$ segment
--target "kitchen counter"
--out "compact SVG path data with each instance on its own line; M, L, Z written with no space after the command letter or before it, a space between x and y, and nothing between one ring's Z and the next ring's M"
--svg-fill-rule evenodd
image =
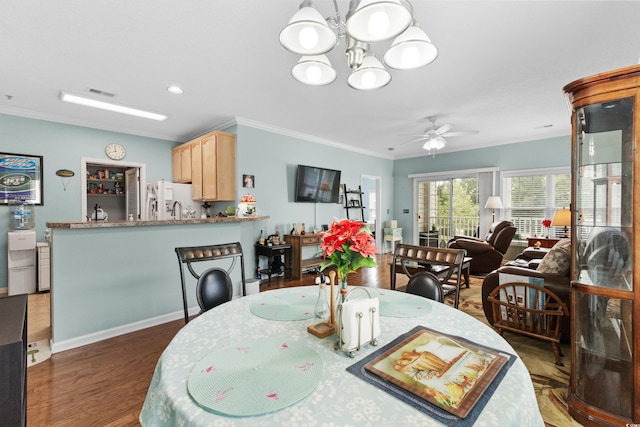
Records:
M163 226L168 225L195 224L228 223L259 221L269 219L269 216L245 216L241 217L232 216L228 217L216 217L201 219L202 218L192 219L160 220L130 221L92 221L70 222L47 222L46 227L53 229L83 229L102 228L125 227Z
M174 248L207 245L241 244L243 255L241 260L226 258L199 263L195 270L199 275L207 268L219 267L228 271L232 281L234 298L242 295L242 268L247 280L256 276L254 246L262 229L267 227L268 216L234 217L156 221L124 221L54 222L46 223L51 230L51 279L52 351L58 352L174 320L183 318L180 265ZM196 315L199 311L195 289L198 281L188 273L185 281L189 312Z

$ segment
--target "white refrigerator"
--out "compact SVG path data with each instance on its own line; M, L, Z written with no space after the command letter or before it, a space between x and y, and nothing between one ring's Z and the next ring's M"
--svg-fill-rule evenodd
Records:
M187 184L175 183L162 180L154 182L147 183L147 220L168 220L175 219L200 218L201 206L196 202L192 200L192 195L191 184ZM176 212L174 216L170 215L172 211Z

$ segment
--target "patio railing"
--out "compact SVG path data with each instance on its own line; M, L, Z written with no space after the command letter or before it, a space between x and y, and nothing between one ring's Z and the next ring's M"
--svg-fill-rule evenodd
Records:
M434 226L437 233L437 238L440 246L444 244L454 235L462 235L478 237L484 237L478 235L480 221L479 217L450 217L433 217L429 219L429 223L424 222L420 224L420 232L424 233L433 231ZM545 237L558 238L562 236L563 230L561 227L552 227L549 229L544 228L542 224L543 217L520 217L509 219L513 222L517 229L513 241L522 241L529 237Z

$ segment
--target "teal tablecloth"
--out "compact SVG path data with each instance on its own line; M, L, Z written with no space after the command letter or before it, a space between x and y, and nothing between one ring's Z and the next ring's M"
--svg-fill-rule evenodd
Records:
M264 319L251 313L250 306L264 298L282 294L315 295L318 287L298 287L274 290L237 299L217 307L190 322L172 340L158 362L139 418L142 426L282 426L286 425L329 426L438 426L442 424L394 397L347 372L346 368L378 348L368 345L362 348L353 359L334 349L335 336L319 339L309 334L306 329L307 325L314 323L313 319L294 321L276 321ZM189 395L187 383L194 366L214 351L235 342L257 340L266 337L285 337L290 342L306 345L321 356L323 371L318 385L306 398L279 411L260 416L230 417L214 414L199 406ZM492 329L464 313L443 304L420 299L408 302L408 308L424 307L425 314L411 317L380 317L381 334L378 338L380 347L418 325L423 325L447 334L463 337L471 341L506 352L516 354L510 345ZM517 358L476 421L478 426L544 426L528 371L521 360ZM380 300L381 308L387 294L393 303L393 312L403 312L396 303L405 296L371 289Z

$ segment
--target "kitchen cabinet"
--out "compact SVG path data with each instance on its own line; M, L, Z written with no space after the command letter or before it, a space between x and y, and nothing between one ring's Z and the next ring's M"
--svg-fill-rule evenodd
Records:
M191 172L192 165L191 152L191 147L194 142L188 142L172 149L172 181L178 183L191 183L192 179Z
M213 131L191 142L191 172L193 200L203 201L234 201L236 197L236 143L234 134L218 131Z
M636 257L636 249L640 247L640 184L640 153L637 146L640 136L640 66L636 65L571 82L564 89L572 109L572 206L571 335L571 377L569 393L569 412L578 421L587 426L607 426L636 425L640 419L640 294L640 270L640 257Z

